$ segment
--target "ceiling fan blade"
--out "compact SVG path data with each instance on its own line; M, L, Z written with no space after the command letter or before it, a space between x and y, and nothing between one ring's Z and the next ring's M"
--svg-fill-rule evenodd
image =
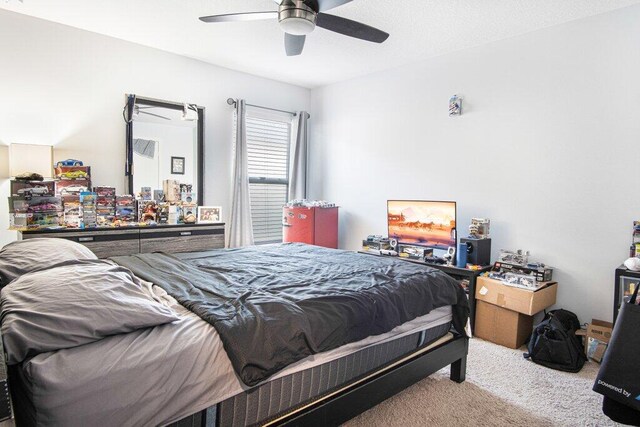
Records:
M353 0L317 0L319 8L319 12L323 12L337 7L351 2Z
M254 12L238 13L218 15L206 16L198 18L202 21L207 23L222 22L252 21L257 20L263 20L270 19L278 17L278 11L269 11L267 12Z
M306 36L302 35L302 36L293 35L285 32L285 48L287 56L296 56L302 53L305 42Z
M319 13L317 16L316 26L348 36L376 43L383 43L389 36L389 34L380 30L358 22L330 14Z

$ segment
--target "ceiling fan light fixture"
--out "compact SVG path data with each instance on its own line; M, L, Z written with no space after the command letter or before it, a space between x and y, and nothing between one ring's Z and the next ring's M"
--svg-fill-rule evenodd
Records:
M304 18L290 17L280 21L280 25L283 31L290 34L295 35L301 36L310 34L315 28L315 23Z
M307 6L302 2L298 2L292 4L284 3L281 6L279 12L279 22L283 31L289 34L301 36L310 34L315 29L317 13Z

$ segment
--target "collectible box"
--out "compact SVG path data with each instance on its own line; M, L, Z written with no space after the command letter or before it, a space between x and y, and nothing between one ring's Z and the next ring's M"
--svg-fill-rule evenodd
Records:
M57 227L63 225L63 216L62 203L61 199L53 196L34 196L30 197L8 197L9 207L9 227L13 229L38 228L42 228Z
M80 200L79 196L68 195L70 196L62 196L63 204L63 208L64 226L71 228L80 228L82 225L82 216Z
M163 180L163 190L166 202L176 202L180 201L180 183L176 180Z
M82 192L88 192L90 188L90 181L86 179L76 179L72 180L64 180L56 181L55 185L55 189L56 195L61 196L75 195L78 196Z
M141 187L140 198L144 201L148 201L152 200L152 194L151 187Z
M170 204L165 202L160 202L162 203L158 203L158 213L157 215L159 224L168 224L169 222L169 212Z
M188 192L184 192L182 193L181 194L181 201L184 203L193 204L197 203L197 198L196 193Z
M181 221L179 222L186 223L195 223L197 219L197 204L191 204L183 203L181 207Z
M93 228L97 226L96 201L96 194L91 192L82 192L80 195L80 202L82 215L82 219L81 228Z
M538 266L534 268L513 263L497 261L494 264L493 270L497 271L508 272L517 274L530 275L534 275L538 282L547 282L552 280L552 276L553 270L551 267L543 266Z
M120 196L116 196L116 220L127 222L137 222L136 200L130 195L122 195Z
M55 196L55 181L31 181L11 180L10 187L11 195L17 197L24 197L28 198L32 196Z
M74 180L78 179L89 180L91 174L90 170L90 166L57 166L54 170L55 178L62 180Z
M433 248L428 248L416 246L406 245L398 245L398 254L400 257L412 259L422 260L426 257L430 257L433 256Z
M158 220L158 207L155 201L150 200L148 201L140 201L139 206L138 217L140 222L144 222L148 223L157 222Z
M376 240L367 240L362 240L362 250L371 250L375 251L386 250L390 250L391 246L388 239L383 239L375 241Z
M105 186L96 186L95 188L94 186L94 191L98 197L110 197L115 198L116 194L116 190L115 187Z
M181 214L180 211L181 211L177 205L170 204L168 207L168 212L167 223L171 225L175 225L179 223Z

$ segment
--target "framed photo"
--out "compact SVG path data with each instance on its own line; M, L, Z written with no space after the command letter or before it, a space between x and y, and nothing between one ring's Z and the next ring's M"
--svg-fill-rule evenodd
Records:
M172 156L171 159L171 173L174 174L179 174L184 175L185 173L185 157L178 157Z
M198 209L198 223L203 224L218 223L222 222L221 207L199 206Z

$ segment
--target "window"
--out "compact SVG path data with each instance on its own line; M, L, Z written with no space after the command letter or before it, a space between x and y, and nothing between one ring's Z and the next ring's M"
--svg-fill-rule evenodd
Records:
M254 109L248 109L246 119L249 181L254 239L256 244L262 244L282 241L282 209L287 200L287 195L289 179L289 151L291 127L291 116L286 114L265 113Z

